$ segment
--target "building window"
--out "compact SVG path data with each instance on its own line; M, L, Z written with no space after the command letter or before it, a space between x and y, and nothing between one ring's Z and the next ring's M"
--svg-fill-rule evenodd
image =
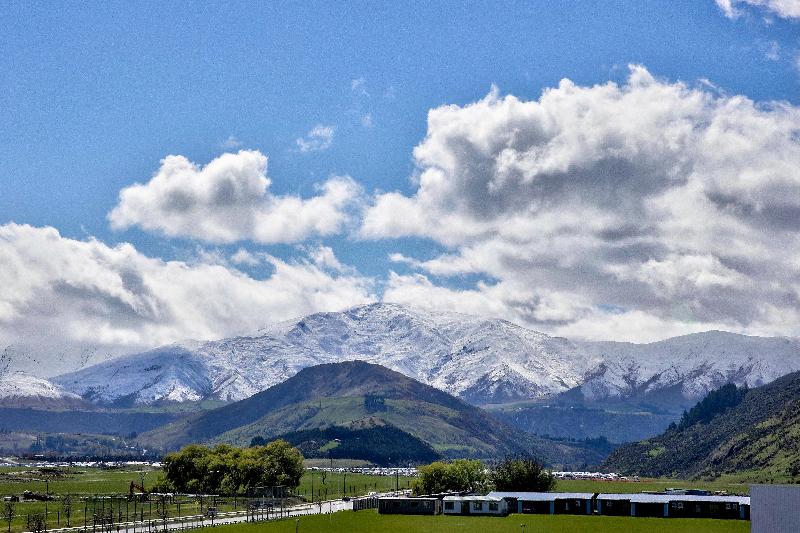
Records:
M684 502L672 502L671 507L674 509L682 509L684 508L683 503Z
M498 511L499 507L498 503L494 502L490 502L489 505L489 510L492 511Z
M453 510L454 508L454 502L450 501L446 501L445 503L444 501L444 506L445 510Z
M483 503L479 501L475 501L474 503L473 501L472 509L478 511L479 511L483 509Z

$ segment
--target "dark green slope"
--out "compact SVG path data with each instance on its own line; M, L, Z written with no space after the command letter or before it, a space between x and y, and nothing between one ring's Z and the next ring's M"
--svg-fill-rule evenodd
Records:
M124 434L147 431L176 420L181 415L174 413L164 413L104 411L100 410L88 411L56 411L25 408L0 408L0 430L7 431L33 431L41 433L69 433Z
M366 460L379 465L404 465L410 463L428 463L442 457L432 447L420 439L378 419L370 418L347 426L333 426L322 429L301 430L281 435L279 437L298 447L305 457L337 459L341 458Z
M563 465L596 464L602 458L594 452L564 443L553 442L527 435L497 420L484 411L435 388L423 384L382 366L355 361L309 367L282 383L249 398L208 412L196 415L156 430L143 437L152 444L172 449L193 442L225 442L245 446L255 437L273 438L287 433L340 426L351 426L367 419L394 427L421 440L445 457L498 457L510 454L533 453L553 463Z
M605 462L605 467L624 473L650 476L715 477L724 474L735 474L753 480L800 481L800 371L785 376L769 384L747 391L743 398L737 398L738 404L727 408L724 402L713 401L712 393L685 417L686 423L673 427L657 437L623 446L614 451ZM718 404L717 411L713 411L714 404Z

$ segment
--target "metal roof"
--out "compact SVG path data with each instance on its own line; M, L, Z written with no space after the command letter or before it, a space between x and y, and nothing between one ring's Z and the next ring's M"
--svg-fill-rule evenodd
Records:
M595 493L567 493L545 492L507 492L493 491L495 492L490 492L488 496L504 499L505 498L515 498L524 501L553 501L559 499L592 499Z
M493 501L501 501L501 498L493 496L491 494L484 496L479 495L465 496L447 496L442 499L445 501Z
M390 496L388 497L379 497L378 499L387 501L391 500L406 501L435 501L439 498L431 497L422 497L400 496Z
M597 496L598 501L599 500L629 501L633 503L660 503L681 502L702 502L735 503L745 505L750 505L750 498L745 496L696 495L672 494L655 494L633 493L629 494L619 493L604 493Z

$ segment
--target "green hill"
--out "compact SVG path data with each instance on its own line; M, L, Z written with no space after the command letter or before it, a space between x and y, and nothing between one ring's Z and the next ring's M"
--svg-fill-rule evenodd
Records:
M499 457L509 454L532 453L556 465L597 464L603 457L598 452L569 443L550 441L525 434L497 420L484 411L446 393L381 366L355 361L308 367L284 382L244 400L189 417L144 435L144 439L152 445L173 449L192 442L248 444L256 437L273 438L290 433L335 427L354 427L365 424L372 426L389 426L422 441L439 455L447 458L464 457Z
M725 474L734 474L750 480L800 481L800 371L780 378L768 384L748 391L730 386L712 392L694 408L685 414L680 424L671 426L667 431L659 436L618 448L607 459L604 466L623 473L648 476L715 477Z
M300 449L306 458L361 459L381 465L416 463L427 463L442 457L433 448L419 438L386 423L379 419L370 418L345 426L333 426L322 429L300 430L279 436Z

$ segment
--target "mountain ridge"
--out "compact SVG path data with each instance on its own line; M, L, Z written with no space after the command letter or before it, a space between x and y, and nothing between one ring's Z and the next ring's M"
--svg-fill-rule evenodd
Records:
M338 427L358 428L382 426L393 427L426 443L444 457L501 457L505 455L534 453L557 463L584 464L588 461L600 461L601 455L590 450L538 438L513 429L476 407L443 391L417 381L391 369L361 361L346 361L305 368L289 379L251 397L216 409L191 416L140 436L143 442L169 449L195 442L247 445L255 438L275 438L285 435Z
M587 401L650 396L673 390L675 409L690 405L708 391L727 382L757 386L800 367L800 340L786 337L756 337L716 331L685 335L652 343L580 342L549 336L503 320L482 318L458 313L432 313L394 304L369 304L338 312L318 313L264 327L253 334L202 343L175 344L105 362L51 380L58 385L95 403L133 405L213 399L228 401L241 400L282 381L308 366L353 359L381 364L479 405L554 397L573 390Z

